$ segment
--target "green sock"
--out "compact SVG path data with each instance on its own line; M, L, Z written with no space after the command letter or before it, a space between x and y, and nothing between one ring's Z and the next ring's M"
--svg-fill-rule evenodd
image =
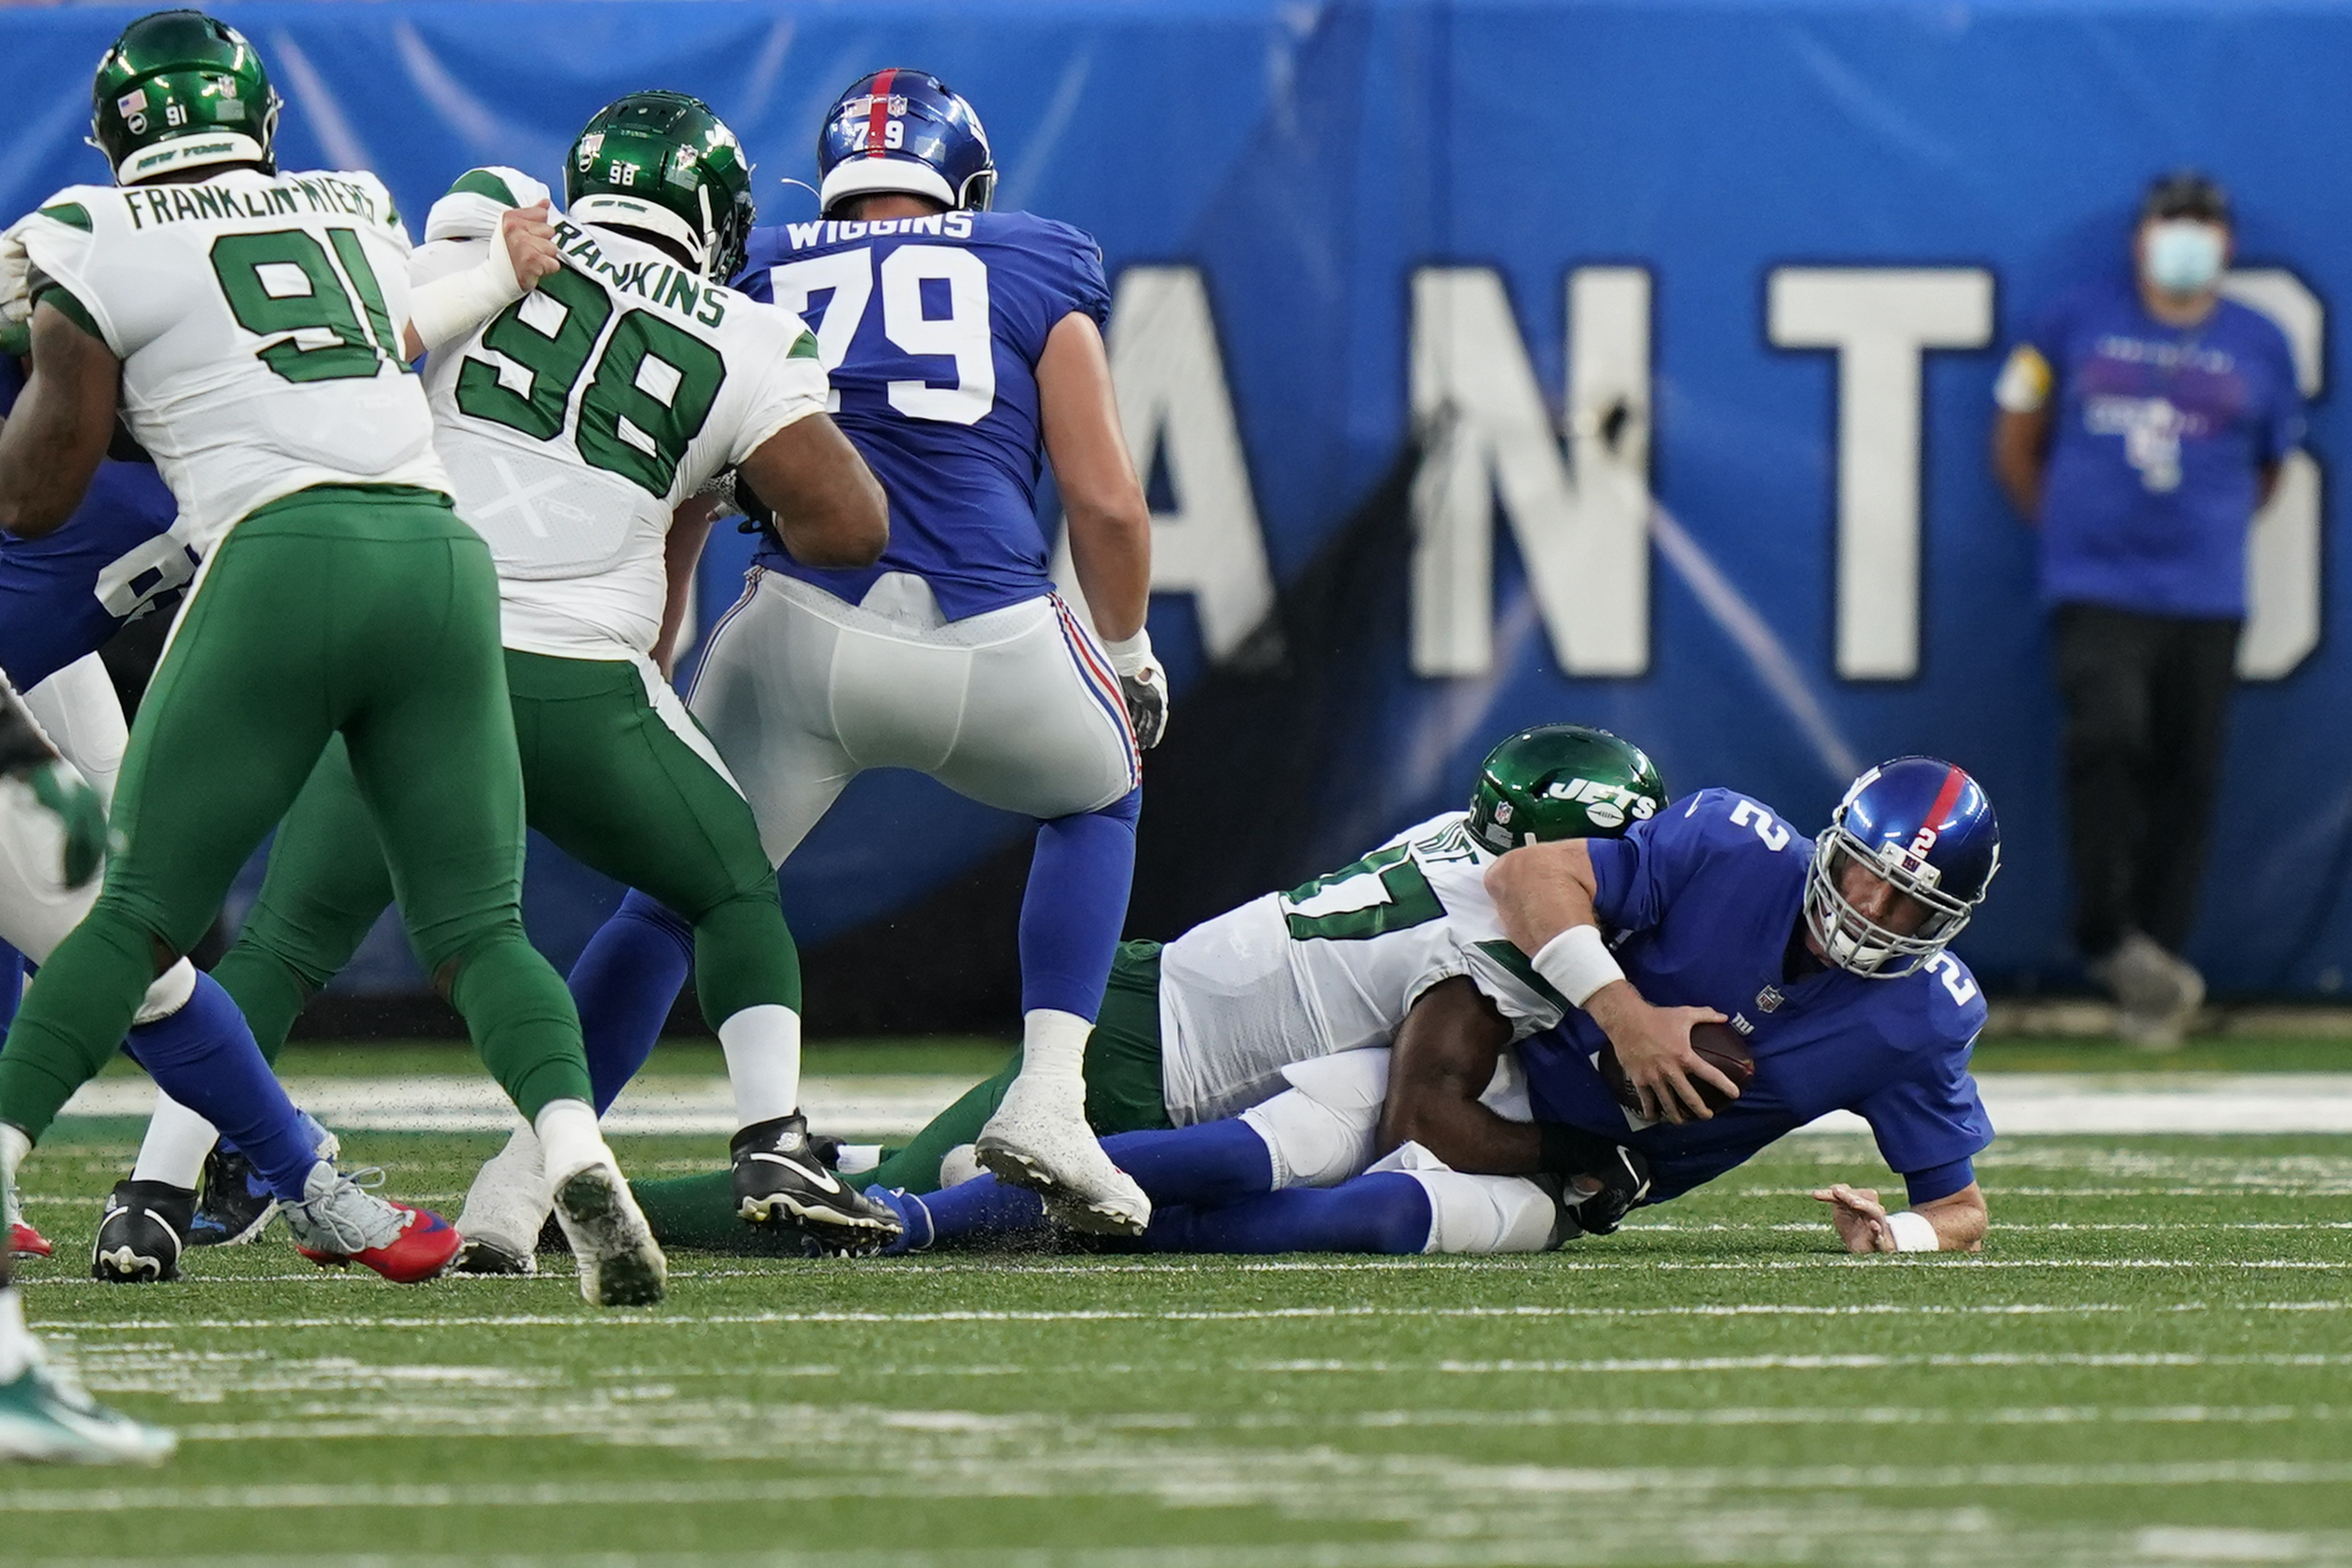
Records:
M749 1225L738 1218L732 1169L691 1177L631 1184L660 1244L756 1256L798 1255L798 1242L787 1233ZM940 1162L951 1149L975 1140L1018 1070L1019 1053L997 1076L976 1086L927 1125L904 1149L893 1151L875 1170L845 1179L861 1187L878 1184L921 1193L937 1190Z
M290 964L242 938L219 961L211 973L238 1006L249 1025L266 1060L275 1067L292 1027L307 1003L310 991Z
M492 936L463 959L450 991L450 1001L465 1017L481 1060L529 1122L552 1100L572 1098L593 1103L593 1093L575 1006L561 978L523 935L519 925Z
M786 1229L749 1225L737 1217L732 1171L724 1169L702 1175L653 1181L632 1181L632 1188L657 1240L665 1248L683 1247L740 1255L767 1256L800 1256L800 1237Z
M910 1139L905 1148L891 1152L872 1171L860 1174L855 1179L860 1186L879 1185L922 1194L938 1190L941 1162L954 1148L974 1142L1002 1099L1019 1070L1021 1057L1017 1050L1004 1069L996 1075L977 1085L937 1116Z

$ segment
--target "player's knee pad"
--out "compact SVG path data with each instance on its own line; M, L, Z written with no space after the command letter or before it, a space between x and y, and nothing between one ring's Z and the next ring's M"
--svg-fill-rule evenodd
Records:
M62 755L78 770L110 807L127 743L127 725L118 696L101 659L91 653L62 668L22 694L25 704Z
M1275 1187L1329 1187L1361 1172L1370 1162L1385 1090L1387 1052L1350 1052L1286 1069L1294 1087L1243 1111L1239 1118L1265 1141L1271 1157ZM1356 1062L1353 1057L1379 1058Z
M196 970L188 960L183 956L150 985L134 1017L134 1025L151 1024L178 1012L190 999L196 988Z
M1561 1226L1557 1204L1540 1186L1523 1178L1470 1175L1447 1169L1408 1169L1406 1173L1429 1193L1432 1218L1428 1252L1438 1253L1497 1254L1543 1251L1557 1246Z

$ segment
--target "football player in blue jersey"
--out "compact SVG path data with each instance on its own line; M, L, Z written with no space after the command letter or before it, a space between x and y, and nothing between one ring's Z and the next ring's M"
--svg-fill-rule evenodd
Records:
M102 460L81 504L60 530L34 539L0 533L0 667L21 692L31 693L55 675L95 652L130 621L175 603L197 571L195 554L171 533L179 507L151 463L136 460L133 450ZM21 364L15 357L0 353L0 418L11 411L25 384Z
M811 568L766 536L741 599L714 630L689 702L753 805L770 858L780 866L857 773L873 767L913 768L983 803L1039 821L1021 925L1023 1069L977 1144L988 1167L1043 1193L1060 1219L1084 1230L1140 1234L1150 1211L1142 1191L1104 1154L1085 1124L1082 1063L1126 914L1140 797L1140 749L1156 743L1167 720L1168 689L1143 627L1149 591L1149 511L1121 433L1101 333L1110 300L1096 243L1078 229L1031 214L989 211L996 173L979 118L965 100L923 72L889 69L858 80L828 111L819 140L820 218L753 231L740 289L803 314L814 331L836 399L834 416L882 484L891 508L891 545L872 567ZM689 966L686 922L635 893L584 951L573 975L601 1103L609 1102L649 1054ZM1054 593L1034 494L1045 462L1051 462L1092 627Z
M1447 1028L1401 1031L1393 1050L1349 1053L1361 1070L1387 1074L1370 1169L1324 1191L1295 1187L1203 1203L1203 1174L1215 1168L1219 1123L1127 1137L1152 1141L1131 1156L1162 1199L1148 1234L1154 1248L1183 1251L1533 1250L1613 1224L1630 1204L1665 1202L1731 1169L1785 1134L1835 1109L1860 1113L1907 1187L1910 1208L1891 1214L1874 1191L1838 1184L1818 1192L1849 1251L1974 1250L1988 1219L1971 1164L1993 1134L1966 1062L1986 1009L1972 975L1947 948L1983 899L2000 860L1997 818L1980 788L1957 766L1905 757L1864 773L1811 846L1766 806L1727 789L1702 790L1615 838L1564 839L1511 850L1484 876L1501 927L1567 1010L1559 1025L1511 1045L1508 1026L1465 1014ZM1744 1036L1756 1070L1743 1089L1692 1050L1692 1026L1728 1021ZM973 1193L936 1208L1000 1229L1023 1218L1018 1204ZM1612 1052L1640 1109L1621 1104L1601 1068ZM1491 1179L1433 1183L1431 1168ZM1711 1111L1702 1084L1730 1102Z

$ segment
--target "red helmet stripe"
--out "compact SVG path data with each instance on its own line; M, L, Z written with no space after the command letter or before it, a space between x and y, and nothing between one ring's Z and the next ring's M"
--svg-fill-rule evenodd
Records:
M871 88L868 133L867 157L884 157L884 138L891 88L898 70L893 68L884 70L878 74Z
M1967 775L1956 766L1949 766L1948 773L1940 787L1922 825L1940 831L1948 816L1957 804L1962 792L1968 782Z

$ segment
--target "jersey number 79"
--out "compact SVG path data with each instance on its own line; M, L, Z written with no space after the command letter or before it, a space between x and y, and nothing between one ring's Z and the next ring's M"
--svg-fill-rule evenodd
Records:
M829 294L813 322L823 366L829 375L844 363L874 295L879 273L882 332L891 343L909 355L952 359L954 385L936 387L930 379L893 380L886 385L891 407L909 417L966 426L976 424L993 408L996 386L987 264L968 251L944 246L903 244L875 267L870 248L835 253L774 267L769 275L774 304L807 320L815 297ZM925 282L945 285L930 292L935 302L944 293L948 314L933 317L925 308ZM830 406L838 413L841 393L835 389Z

